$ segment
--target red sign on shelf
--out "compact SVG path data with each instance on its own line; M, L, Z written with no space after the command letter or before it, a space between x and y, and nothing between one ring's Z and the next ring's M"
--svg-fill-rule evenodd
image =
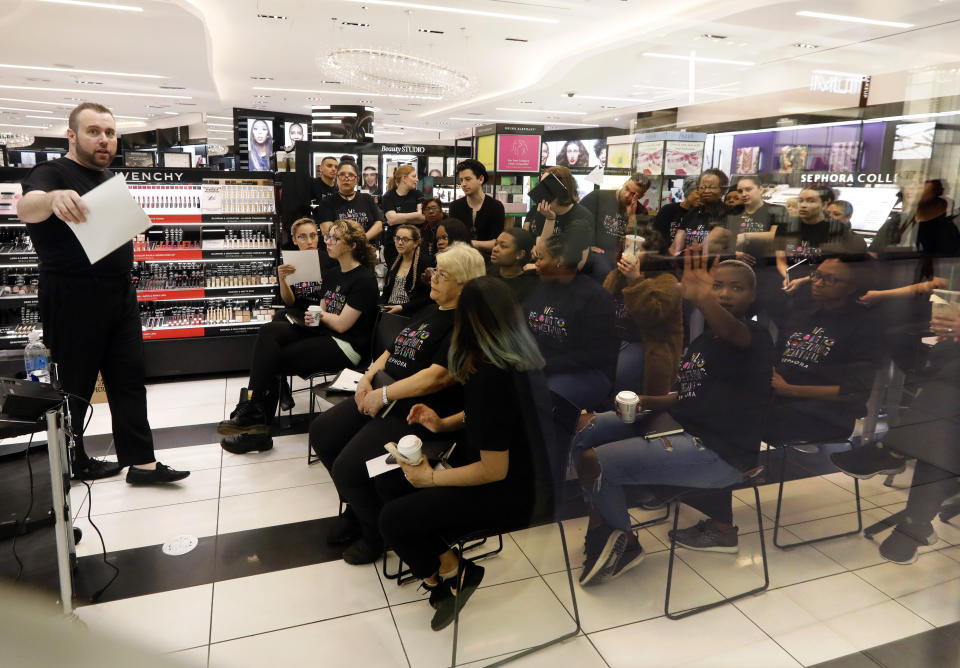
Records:
M187 289L151 290L137 291L137 300L141 302L148 301L158 301L188 299L202 299L205 295L205 290L202 288L191 288Z
M189 261L202 259L202 251L199 249L191 249L187 250L163 250L141 251L134 251L134 261Z
M145 330L142 332L144 341L167 339L175 339L184 338L203 337L205 332L204 327L192 327L188 328L182 328L166 330Z
M198 214L154 214L148 215L154 224L174 224L197 223L201 223L201 214L197 213Z

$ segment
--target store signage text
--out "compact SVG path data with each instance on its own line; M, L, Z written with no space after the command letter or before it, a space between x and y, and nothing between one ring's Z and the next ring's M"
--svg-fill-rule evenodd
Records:
M394 145L384 145L380 147L381 152L388 153L395 153L399 154L404 153L426 153L426 146Z
M542 128L538 126L520 126L506 125L501 128L503 132L522 133L539 133Z
M898 174L894 173L862 173L858 174L848 173L823 173L821 174L802 174L800 179L801 183L826 183L849 184L859 183L860 184L894 184L898 183Z
M123 171L117 170L117 173L123 177L127 182L142 182L165 181L183 181L183 172L168 172L130 171Z
M865 75L822 70L814 70L811 74L810 90L814 92L822 92L846 95L860 95L862 84L869 79Z

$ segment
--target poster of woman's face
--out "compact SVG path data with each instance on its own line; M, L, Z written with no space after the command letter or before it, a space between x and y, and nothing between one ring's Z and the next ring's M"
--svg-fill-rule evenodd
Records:
M249 170L254 171L268 171L270 167L270 157L274 154L272 131L272 121L267 119L248 119L248 136Z
M285 139L284 150L290 152L294 150L296 141L303 141L307 136L307 124L299 122L284 122L284 135Z
M602 139L585 139L583 140L551 141L541 143L541 166L563 166L573 169L587 169L606 164L606 141Z

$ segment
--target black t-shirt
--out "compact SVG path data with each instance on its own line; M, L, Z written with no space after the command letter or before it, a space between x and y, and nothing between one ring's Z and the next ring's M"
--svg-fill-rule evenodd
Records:
M595 234L594 245L603 249L605 254L615 255L618 249L620 241L627 232L626 227L628 223L626 214L622 211L616 190L594 190L581 199L579 204L590 212Z
M338 192L338 189L335 182L333 185L328 185L320 178L316 178L312 180L312 197L319 203Z
M524 426L521 402L513 372L500 369L488 363L481 363L466 381L464 388L465 425L468 443L476 451L509 451L509 464L507 476L501 483L514 487L526 488L530 486L533 475L532 456ZM491 397L496 397L496 401L491 401Z
M747 213L742 206L730 211L727 217L728 229L736 235L746 233L767 232L775 225L779 226L787 219L787 213L785 207L763 203L753 214Z
M545 373L549 375L560 373L574 373L598 370L613 378L619 346L615 330L615 309L611 296L593 279L581 274L568 283L544 280L523 304L529 326L546 361Z
M717 337L708 328L689 345L682 356L678 373L678 402L669 412L689 433L702 439L705 445L716 452L735 468L746 470L753 466L760 447L762 417L770 404L772 396L771 378L774 359L774 348L768 331L755 322L747 321L752 337L750 348L741 349Z
M411 190L405 196L400 196L395 189L384 194L381 200L381 208L384 214L383 223L387 225L386 213L392 211L402 214L416 212L418 203L423 200L423 194L418 190Z
M132 270L134 244L130 241L92 265L78 240L65 222L53 214L42 223L25 225L38 256L41 271L96 276L122 276ZM101 171L85 168L67 157L41 163L29 171L21 183L24 195L32 191L74 190L81 196L115 176L108 168Z
M338 191L324 200L317 209L316 218L319 223L336 221L341 219L357 221L367 232L375 222L383 220L383 216L370 195L358 192L351 200L345 200Z
M473 239L481 241L493 240L503 231L505 223L505 210L503 204L489 195L485 195L484 200L474 219L472 209L467 201L466 197L460 198L451 203L449 210L450 217L460 220L470 231Z
M369 346L378 311L378 288L376 276L372 270L362 265L344 273L338 264L324 272L320 292L324 307L327 312L337 315L341 314L346 305L362 313L353 326L343 333L330 331L331 335L347 342L362 356Z
M518 303L521 304L536 290L540 282L539 277L535 270L528 270L512 278L506 278L502 276L499 265L490 264L487 268L487 275L499 278L504 281L511 290Z
M578 204L574 204L573 207L566 212L557 216L554 229L554 233L559 233L566 232L575 223L580 223L588 227L592 230L594 229L593 217L589 210ZM531 224L530 232L536 237L542 234L546 221L543 215L536 211L533 216Z
M710 230L719 225L724 225L730 209L721 203L711 206L699 206L688 211L684 216L677 229L685 231L684 242L684 247L688 248L694 243L705 244L707 236Z
M654 227L661 234L668 245L672 243L676 233L679 228L684 217L689 210L685 208L679 203L675 202L671 202L661 207L654 220Z
M795 311L781 330L777 350L776 370L787 383L794 385L839 386L838 400L806 401L807 405L817 404L822 414L848 421L852 431L854 419L862 416L872 387L877 363L882 353L881 327L874 316L863 307L852 302L839 309L826 310L816 305L812 308ZM812 411L817 412L817 406L813 406Z
M825 219L815 224L807 224L797 219L791 219L778 227L775 238L777 250L784 251L790 266L805 258L812 265L817 264L822 255L846 253L861 253L866 251L866 245L862 238L853 232L848 224L832 219Z
M441 310L435 305L424 310L420 319L402 330L396 337L385 365L384 371L395 380L407 378L435 364L447 368L448 354L453 326L454 309ZM435 410L442 416L452 414L462 409L462 392L457 385L427 396L401 400L392 410L404 417L414 403L425 403Z

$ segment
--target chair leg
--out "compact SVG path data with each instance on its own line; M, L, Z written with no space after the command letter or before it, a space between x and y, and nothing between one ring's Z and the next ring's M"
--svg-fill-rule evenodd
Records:
M670 515L671 503L668 502L664 507L664 514L655 518L631 524L631 530L635 530L644 528L655 525L668 520Z
M462 557L458 559L457 584L454 603L455 612L452 649L451 668L454 668L457 664L458 634L459 636L459 615L460 611L459 600L462 587L461 587L464 565L463 552L464 544L462 541L458 543L459 553Z
M782 499L784 487L787 455L791 448L786 447L783 453L774 528L773 542L775 546L781 549L787 549L798 546L811 544L831 539L858 534L863 528L863 524L859 480L854 478L857 527L852 530L788 544L780 544L779 535L781 519Z
M671 540L664 608L665 616L672 620L679 620L761 592L767 590L769 586L769 574L763 527L763 520L761 511L759 491L758 487L753 485L757 512L758 528L764 579L763 584L747 591L729 597L725 597L717 601L692 608L676 613L670 611L670 597L672 584L673 568L676 547L675 534L671 535ZM681 503L677 502L674 518L674 533L678 528L679 507Z
M559 643L576 636L581 632L581 623L569 555L562 522L557 522L560 532L561 540L571 597L575 627L572 631L536 646L490 664L486 668L501 666L555 644Z

